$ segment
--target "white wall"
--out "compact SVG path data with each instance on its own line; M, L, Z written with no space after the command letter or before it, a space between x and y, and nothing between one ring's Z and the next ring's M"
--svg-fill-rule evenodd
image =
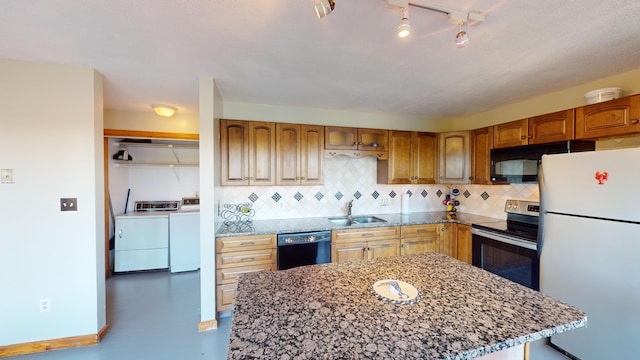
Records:
M218 226L216 207L216 203L220 200L219 195L221 193L219 175L220 164L219 149L219 120L223 111L222 99L213 78L201 77L199 81L199 88L200 98L199 102L200 112L199 128L200 138L200 181L201 185L200 230L200 264L201 322L216 320L215 266L215 232Z
M0 169L15 169L15 184L0 184L0 266L2 295L0 299L0 346L73 336L96 334L106 323L104 280L104 240L102 119L102 77L92 69L6 60L0 60L0 108L4 109L0 121ZM63 197L76 197L78 201L78 212L60 212L59 200ZM50 299L50 312L40 312L40 299Z
M138 131L168 132L179 133L188 133L193 134L199 132L197 115L182 114L179 109L173 117L169 118L157 116L150 106L148 112L142 112L111 110L105 110L104 129L122 129Z
M264 121L335 126L341 126L418 131L432 131L434 124L419 117L385 113L371 113L311 108L307 108L231 102L225 101L222 118L229 119Z
M634 70L590 82L566 89L549 93L544 95L484 112L458 118L441 119L436 122L438 126L435 131L442 132L446 131L469 130L525 118L574 108L586 105L584 94L595 89L614 87L620 87L624 90L623 96L631 95L640 93L640 68Z

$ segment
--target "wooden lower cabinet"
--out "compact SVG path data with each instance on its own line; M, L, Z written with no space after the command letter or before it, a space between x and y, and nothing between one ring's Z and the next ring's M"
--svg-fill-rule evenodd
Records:
M456 227L456 223L440 223L439 226L440 231L440 235L438 243L438 252L439 252L452 257L457 258L457 250Z
M367 228L336 230L332 231L331 258L331 262L336 262L355 261L385 257L400 256L400 227L378 227L376 228Z
M421 225L409 225L401 227L401 256L407 255L418 254L430 252L438 252L438 247L439 229L438 224L425 224Z
M235 297L237 285L237 278L240 274L261 271L275 271L277 267L277 238L275 234L249 236L216 238L216 310L219 312L226 312L231 311Z
M462 261L471 264L472 262L472 236L471 231L472 227L470 225L460 224L456 224L457 258Z

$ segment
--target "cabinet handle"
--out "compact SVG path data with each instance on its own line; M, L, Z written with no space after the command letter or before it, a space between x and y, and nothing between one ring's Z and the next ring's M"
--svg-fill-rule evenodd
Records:
M531 139L533 138L533 135L527 135L529 136L526 138Z
M119 238L122 238L122 229L120 229L119 228L118 233Z
M527 137L523 135L519 138L522 140L526 139Z
M370 233L363 233L362 236L365 237L370 237L375 235L371 233Z
M631 124L635 125L639 123L639 120L637 119L631 119Z
M441 230L443 232L447 230L447 229L443 227Z
M302 177L299 179L303 180L306 180L306 177Z
M419 229L415 232L421 233L425 233L428 231L424 229Z
M255 258L251 257L247 257L249 258L243 258L239 261L244 262L250 262L255 260Z
M253 245L256 243L254 242L243 242L238 245L240 246L248 246Z

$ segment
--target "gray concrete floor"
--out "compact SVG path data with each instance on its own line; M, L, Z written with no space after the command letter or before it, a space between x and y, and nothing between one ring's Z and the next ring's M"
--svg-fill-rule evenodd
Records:
M72 349L66 349L14 357L18 360L142 360L146 359L163 360L194 360L198 359L221 360L227 356L231 317L219 318L218 329L200 333L197 329L200 313L199 272L192 272L173 274L166 272L153 272L121 275L117 275L107 280L107 318L111 327L109 332L99 345ZM543 341L535 341L531 347L531 360L565 360L566 358L545 345Z

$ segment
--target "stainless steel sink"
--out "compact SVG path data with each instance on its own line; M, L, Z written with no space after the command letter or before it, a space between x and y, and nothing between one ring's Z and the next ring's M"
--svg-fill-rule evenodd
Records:
M351 218L347 217L332 217L328 219L338 225L346 226L350 226L355 224L378 223L383 223L388 221L374 216L356 216Z

